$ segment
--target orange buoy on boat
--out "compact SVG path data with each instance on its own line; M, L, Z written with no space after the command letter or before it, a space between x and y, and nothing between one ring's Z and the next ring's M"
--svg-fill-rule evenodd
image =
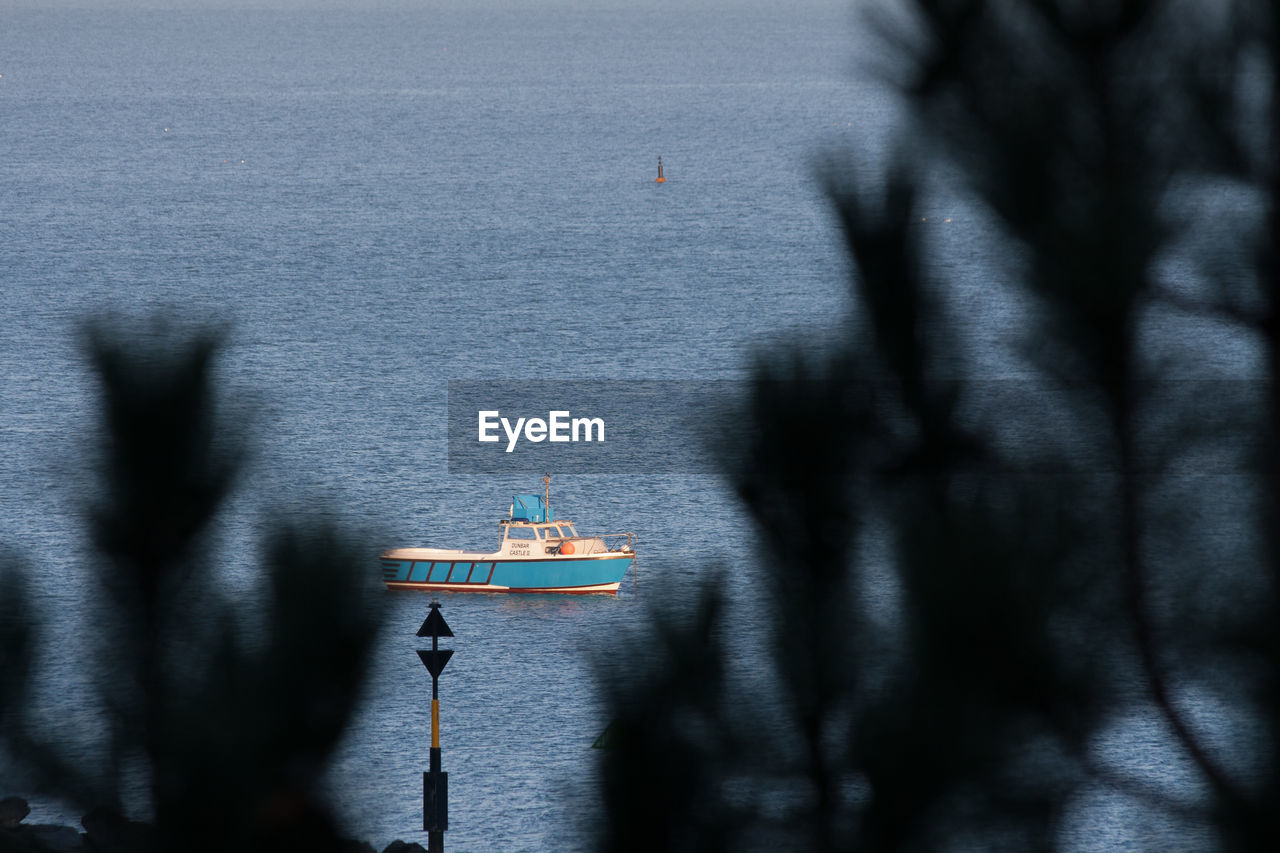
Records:
M655 182L660 183L665 183L666 180L663 174L663 169L661 157L659 155L658 160L658 176Z
M576 549L571 541L566 541L561 546L559 552L561 554L571 555L575 553Z

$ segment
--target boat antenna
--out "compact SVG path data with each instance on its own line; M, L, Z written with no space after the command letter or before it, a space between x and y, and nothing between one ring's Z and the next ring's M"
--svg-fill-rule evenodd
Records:
M544 520L548 522L551 521L551 511L549 497L549 485L551 477L550 473L548 472L543 476L544 492L545 514Z

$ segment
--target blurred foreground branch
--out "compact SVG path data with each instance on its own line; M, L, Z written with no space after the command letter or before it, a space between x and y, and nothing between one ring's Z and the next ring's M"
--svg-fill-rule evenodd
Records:
M247 436L222 412L212 373L220 343L218 334L158 322L126 340L122 332L94 326L87 336L87 353L102 385L101 490L88 515L99 559L86 559L87 582L103 592L91 617L103 640L93 663L107 723L97 760L71 759L47 732L55 729L29 702L38 618L25 593L25 572L15 558L0 566L0 742L16 785L90 809L84 823L92 844L118 850L238 851L298 848L313 851L348 849L319 785L326 763L356 709L379 619L376 592L361 565L366 549L350 534L284 513L265 522L269 530L258 591L261 608L237 606L218 589L211 552L210 529L243 465ZM144 770L150 811L126 821L124 802L137 768ZM0 831L0 843L41 850L39 838Z
M1280 850L1280 306L1280 19L1273 3L913 0L873 20L901 60L892 70L925 141L903 146L880 185L852 184L833 170L828 185L854 263L855 336L826 356L773 354L762 362L754 395L741 414L753 449L728 473L764 545L756 568L770 597L772 657L754 692L779 684L781 725L762 727L742 689L724 681L698 683L702 707L727 709L703 728L764 732L749 751L681 740L687 719L665 713L692 683L617 675L603 684L612 712L638 721L603 760L608 818L600 850L640 849L647 841L616 827L647 826L653 837L704 838L707 830L687 808L637 810L666 779L702 779L697 798L711 814L735 814L734 849L866 850L1069 850L1105 827L1127 848L1166 849L1173 836L1192 849ZM991 217L999 264L975 270L941 257L946 237L921 214L943 194L922 176L960 175L967 209ZM681 669L714 672L725 650L704 642L679 649ZM976 287L1001 292L1013 324L970 311ZM999 347L1015 381L979 376L974 348ZM1228 346L1247 354L1224 375L1205 370L1209 357ZM1229 211L1230 224L1204 217L1197 204L1206 197ZM731 630L712 613L700 633ZM1134 720L1156 733L1134 743Z

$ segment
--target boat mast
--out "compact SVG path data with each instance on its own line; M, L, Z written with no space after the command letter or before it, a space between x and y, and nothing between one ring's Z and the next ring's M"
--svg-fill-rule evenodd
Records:
M551 478L549 472L544 475L543 481L544 485L544 503L545 507L544 516L544 521L549 522L551 521L551 511L549 497L549 484Z

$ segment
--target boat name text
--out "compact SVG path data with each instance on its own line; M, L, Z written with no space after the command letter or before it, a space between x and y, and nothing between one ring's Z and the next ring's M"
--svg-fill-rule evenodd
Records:
M518 418L513 425L507 417L500 417L499 410L479 410L478 415L478 441L483 442L498 442L502 438L496 431L500 425L507 436L506 452L513 452L523 430L524 439L535 444L546 440L552 442L604 441L604 420L600 418L572 418L568 410L549 411L547 420L540 418Z

